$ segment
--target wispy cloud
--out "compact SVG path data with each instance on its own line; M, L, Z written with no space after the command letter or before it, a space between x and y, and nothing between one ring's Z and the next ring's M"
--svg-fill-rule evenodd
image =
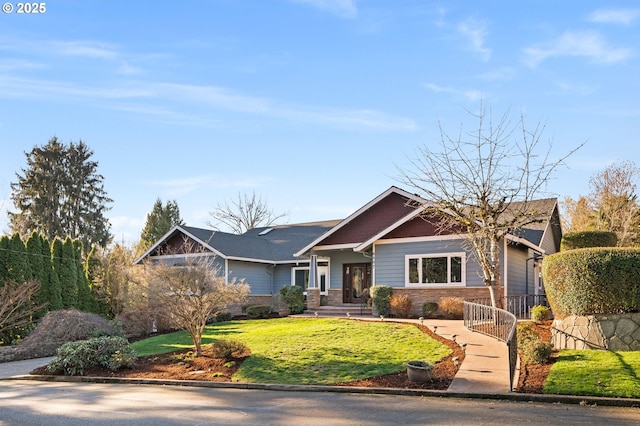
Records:
M640 9L600 9L591 13L588 17L588 21L599 23L618 24L627 26L632 24L637 19L640 17Z
M254 188L261 187L273 179L262 176L256 176L254 177L246 176L235 178L226 176L210 175L202 175L174 179L149 182L147 184L153 186L161 187L164 195L173 197L197 191L206 188Z
M333 14L342 18L355 18L358 14L358 9L355 0L290 0L294 2L308 4L319 9Z
M0 38L0 50L13 51L24 53L36 53L61 56L71 56L92 58L113 59L119 55L118 49L114 44L88 40L61 40L29 39Z
M477 90L464 90L452 87L442 86L432 83L424 83L423 86L428 89L435 93L446 93L464 97L467 101L476 102L486 97L481 91Z
M545 60L556 57L574 56L575 57L586 57L597 63L611 64L623 61L632 56L633 52L630 48L624 48L616 47L608 43L599 33L591 31L578 32L572 31L567 31L558 38L540 47L536 46L527 47L523 50L525 55L525 63L531 67L535 67Z
M491 58L491 50L485 46L485 40L488 34L485 22L476 20L472 18L469 18L464 21L459 23L456 28L457 31L468 40L472 51L480 55L481 59L486 62Z

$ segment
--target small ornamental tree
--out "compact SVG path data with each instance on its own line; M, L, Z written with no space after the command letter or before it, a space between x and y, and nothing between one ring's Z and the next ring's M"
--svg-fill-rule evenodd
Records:
M229 306L244 303L249 292L249 286L242 281L234 279L227 281L220 268L213 257L201 256L203 257L186 257L183 264L178 266L160 263L146 265L149 299L149 305L157 307L156 314L171 322L177 327L186 331L193 341L196 356L201 356L202 352L201 345L203 331L208 320L214 316L216 312L223 310Z

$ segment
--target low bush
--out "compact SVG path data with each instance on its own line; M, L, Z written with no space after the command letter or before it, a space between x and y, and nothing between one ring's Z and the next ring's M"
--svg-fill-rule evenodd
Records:
M104 335L121 335L122 331L112 322L96 314L71 310L49 311L40 321L37 326L22 342L17 349L15 359L20 359L53 356L58 348L65 343L74 341L83 340Z
M289 308L292 314L301 314L304 310L304 299L303 288L299 286L293 286L289 285L281 288L279 292L280 298L283 303Z
M464 299L459 297L454 297L448 296L446 297L441 297L438 303L439 308L448 318L455 319L462 319L464 312Z
M556 253L545 258L542 267L542 274L548 299L555 318L562 319L570 315L584 315L634 312L640 310L640 248L583 248Z
M389 316L391 312L391 307L390 302L393 295L393 288L389 286L383 285L376 285L370 288L370 294L373 301L374 306L378 315Z
M422 307L422 316L425 318L431 318L437 311L439 307L437 302L425 302Z
M394 316L402 318L407 318L409 317L412 305L412 300L408 295L404 294L393 294L390 300L390 306L391 312Z
M248 355L249 351L248 347L243 343L239 341L235 340L230 340L222 339L215 341L212 345L213 356L217 358L223 359L228 362L237 359L244 357Z
M539 339L536 328L535 324L531 322L520 322L517 326L516 332L517 336L518 348L522 350L522 345L526 342L532 339Z
M572 232L564 234L561 240L561 245L560 247L561 251L593 247L616 247L618 242L616 233L604 231L585 231L581 232Z
M544 342L537 337L526 340L521 346L522 362L526 364L544 364L549 362L552 351L552 345Z
M57 350L54 358L47 366L48 370L55 373L62 373L66 375L82 375L88 369L98 367L106 368L112 371L114 371L124 368L130 368L135 365L136 357L135 351L129 346L126 338L118 336L103 336L86 340L66 343Z
M218 322L216 323L231 321L232 317L232 314L228 312L217 312L215 316L215 322Z
M267 305L256 305L246 308L246 314L249 319L262 319L269 318L271 311L271 307Z
M548 320L550 317L550 310L549 308L545 306L538 305L532 307L530 312L531 314L531 319L535 322L539 323Z

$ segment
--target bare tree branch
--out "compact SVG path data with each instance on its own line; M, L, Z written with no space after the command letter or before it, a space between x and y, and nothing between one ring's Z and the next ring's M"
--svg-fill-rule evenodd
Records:
M11 281L5 282L0 288L0 334L9 329L23 326L30 323L32 315L41 310L45 305L39 305L33 302L40 287L40 283L36 279L22 283L18 283Z
M469 250L474 254L482 268L484 282L489 288L493 304L497 305L494 293L500 286L500 242L509 234L514 234L525 226L543 220L542 212L536 211L531 202L545 193L547 185L552 175L582 144L557 160L552 159L551 152L552 145L542 146L541 139L545 126L539 122L532 130L528 130L522 114L517 125L511 124L509 109L494 122L491 111L482 106L479 113L467 112L478 121L478 127L465 132L462 125L456 138L450 136L439 122L440 144L434 148L426 144L418 148L407 169L398 167L400 182L416 190L427 202L420 206L425 209L425 218L436 218L434 224L438 226L441 232L452 231L466 235Z
M217 207L209 214L213 219L206 224L219 231L221 225L226 226L235 234L241 234L251 229L261 226L270 226L275 224L281 219L288 217L288 213L276 213L268 207L264 200L253 192L250 196L246 194L238 194L237 200L227 201L218 204Z

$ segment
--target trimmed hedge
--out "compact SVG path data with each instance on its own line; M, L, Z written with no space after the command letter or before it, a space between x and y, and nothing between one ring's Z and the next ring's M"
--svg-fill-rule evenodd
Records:
M640 248L584 248L557 253L546 257L543 262L542 273L547 297L555 317L559 320L571 315L609 314L640 311Z
M379 315L389 316L391 312L391 306L390 302L393 294L393 288L389 286L383 285L376 285L370 288L370 293L376 310Z
M246 308L246 314L249 319L264 319L269 318L271 311L271 307L267 305L256 305Z
M571 232L566 234L562 237L560 250L563 251L583 248L596 247L616 247L618 240L616 234L612 232L602 231L584 231L582 232Z

